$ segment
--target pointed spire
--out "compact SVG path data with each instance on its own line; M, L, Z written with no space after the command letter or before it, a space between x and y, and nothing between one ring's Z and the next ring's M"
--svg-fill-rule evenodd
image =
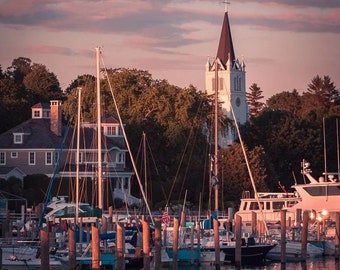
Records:
M225 12L225 14L222 28L220 38L217 54L217 58L219 58L225 68L228 61L229 60L230 61L230 65L234 65L233 64L235 60L235 56L232 39L230 28L230 26L228 16L228 12Z

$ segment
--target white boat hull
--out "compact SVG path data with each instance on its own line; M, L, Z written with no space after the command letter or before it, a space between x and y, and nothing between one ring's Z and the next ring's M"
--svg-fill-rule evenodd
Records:
M297 262L302 260L301 249L301 242L287 242L286 247L286 257L285 257L287 262ZM324 255L324 250L309 243L307 243L307 252L306 257L307 259L312 258L320 257ZM277 245L267 253L266 259L268 259L274 261L281 261L282 256L281 255L281 245Z

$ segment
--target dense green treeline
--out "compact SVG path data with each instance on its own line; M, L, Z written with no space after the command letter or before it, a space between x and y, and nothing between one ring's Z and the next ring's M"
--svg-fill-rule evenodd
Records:
M101 89L103 110L117 116L117 107L122 118L135 160L140 162L142 133L146 134L149 155L148 164L148 197L154 210L168 203L184 200L185 191L188 190L187 201L197 206L201 194L206 208L209 204L211 192L209 185L209 155L211 148L207 134L212 134L212 98L190 84L186 89L169 84L166 80L155 80L149 72L141 70L120 68L102 71ZM340 115L340 94L330 77L316 75L308 85L307 90L300 95L295 89L275 94L264 102L261 88L255 83L250 86L247 95L250 115L250 119L241 129L241 135L246 146L251 168L258 190L267 190L278 191L278 181L288 188L296 181L301 181L300 164L303 158L311 162L314 176L318 176L324 169L324 142L326 142L327 163L328 171L337 171L337 142L336 121ZM0 69L0 133L30 118L30 107L39 102L48 102L52 99L62 99L65 119L71 111L72 100L77 97L77 88L82 87L83 98L82 109L84 120L93 120L96 114L95 77L87 74L81 75L74 79L64 91L60 88L58 78L43 65L33 63L30 59L21 57L13 60L12 65L5 70ZM231 147L220 151L220 208L237 204L244 190L252 190L244 157L239 143L235 142ZM21 187L10 188L8 183L1 181L0 188L27 195ZM221 129L229 124L228 119L221 119ZM139 188L136 182L132 192L138 195ZM139 165L141 176L145 167Z

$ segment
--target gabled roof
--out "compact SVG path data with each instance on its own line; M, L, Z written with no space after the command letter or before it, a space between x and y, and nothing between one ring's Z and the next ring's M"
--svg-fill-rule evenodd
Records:
M105 113L102 117L101 119L102 123L117 123L118 125L119 121L117 119L110 114L109 113Z
M37 108L50 109L50 104L49 103L45 103L39 102L41 103L38 103L32 106L31 108Z
M58 136L50 130L50 119L30 119L0 135L0 149L59 149L62 142L63 136ZM96 132L93 128L81 128L81 138L85 138L80 141L80 149L93 149L94 147L93 143ZM103 142L105 137L105 145L108 150L115 147L121 149L126 149L125 141L123 137L107 137L103 135ZM68 132L68 136L65 142L65 148L76 148L76 143L71 143L73 135L74 129L70 128ZM23 133L23 144L14 144L14 140L13 133ZM66 131L66 126L63 126L63 135Z
M4 133L0 134L0 149L57 149L61 146L62 137L57 136L55 133L50 130L50 119L30 119L9 130ZM13 133L24 133L23 142L22 144L14 144Z
M233 64L235 60L235 56L232 39L230 28L230 26L227 12L225 12L225 14L221 32L219 44L217 52L217 58L219 58L225 68L228 60L228 56L230 53L230 62L233 66Z

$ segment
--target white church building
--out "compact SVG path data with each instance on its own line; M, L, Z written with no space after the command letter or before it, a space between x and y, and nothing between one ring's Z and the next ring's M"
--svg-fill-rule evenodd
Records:
M228 127L224 130L220 131L219 138L219 146L224 148L233 143L237 138L237 133L234 120L236 120L238 124L244 124L248 119L248 108L246 98L246 79L245 64L243 60L239 61L235 56L228 15L228 12L225 12L216 58L214 59L208 59L205 68L205 87L207 95L214 95L217 89L218 102L222 108L223 114L231 120L233 120L233 125ZM235 119L234 119L232 111L234 111Z

